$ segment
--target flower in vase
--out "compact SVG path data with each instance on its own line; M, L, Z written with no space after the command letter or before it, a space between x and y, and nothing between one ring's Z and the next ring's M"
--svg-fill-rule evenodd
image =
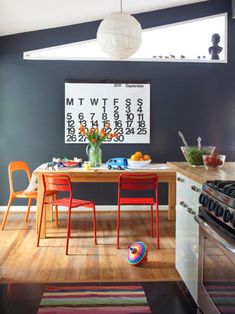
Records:
M107 139L112 139L119 136L119 134L115 132L111 132L110 124L108 122L104 127L100 129L96 127L97 128L87 128L82 124L80 125L79 130L82 135L85 136L89 143L89 144L94 145L100 146L102 142L103 142Z

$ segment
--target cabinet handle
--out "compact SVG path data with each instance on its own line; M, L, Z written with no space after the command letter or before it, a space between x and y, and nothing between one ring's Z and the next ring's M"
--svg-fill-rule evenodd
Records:
M184 201L180 201L180 205L185 208L188 206Z
M200 193L201 191L201 189L196 187L195 185L192 185L191 188L193 191Z
M193 208L187 207L188 214L189 212L190 214L195 216L196 214L196 212L191 209Z
M182 178L180 177L179 177L177 177L177 181L182 182L186 181Z

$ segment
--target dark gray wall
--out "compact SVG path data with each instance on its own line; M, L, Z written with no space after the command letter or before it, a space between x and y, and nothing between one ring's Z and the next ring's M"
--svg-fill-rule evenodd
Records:
M102 80L122 80L135 81L151 80L151 144L137 145L102 145L103 160L116 156L130 156L135 150L140 150L150 154L154 162L164 162L172 160L184 160L179 148L181 142L176 131L182 130L187 137L189 143L196 143L196 139L200 134L204 144L216 145L218 152L227 154L227 160L235 160L235 54L235 21L231 19L231 3L227 0L210 0L202 3L137 15L137 19L141 22L143 28L151 27L225 12L229 12L228 29L228 64L221 64L136 62L66 61L24 61L22 57L24 51L73 42L95 37L99 22L95 22L54 29L19 34L0 38L0 158L1 162L0 179L0 205L6 205L9 194L7 171L8 163L12 160L23 160L27 162L32 170L40 164L49 160L54 156L80 156L86 160L85 146L77 144L64 144L64 79L74 79L87 81ZM92 198L99 204L116 204L116 185L105 184L105 193L102 184L82 185L80 189L82 197ZM161 203L166 203L165 190L161 188ZM18 179L17 184L22 183Z

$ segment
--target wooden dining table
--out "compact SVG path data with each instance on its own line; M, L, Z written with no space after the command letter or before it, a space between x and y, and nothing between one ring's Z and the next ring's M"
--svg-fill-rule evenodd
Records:
M176 192L176 171L172 168L165 164L152 164L147 168L139 169L115 170L108 170L103 166L99 168L91 168L91 170L86 170L82 167L83 168L64 168L56 170L47 170L38 168L32 173L38 177L38 187L37 210L36 218L37 224L37 231L38 229L38 224L41 211L42 204L43 198L43 187L42 174L58 174L70 176L71 182L80 182L85 183L90 182L97 183L118 183L119 174L128 172L133 173L153 173L158 175L158 179L159 183L168 183L168 220L175 220ZM43 218L41 234L41 238L45 238L46 230L46 221L52 221L52 210L51 206L47 205L47 207L45 211L46 213Z

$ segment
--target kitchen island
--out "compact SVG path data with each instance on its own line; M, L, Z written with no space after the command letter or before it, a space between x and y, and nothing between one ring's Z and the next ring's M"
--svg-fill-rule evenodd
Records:
M186 162L168 162L167 164L176 171L176 268L196 303L198 304L198 281L199 259L199 227L194 218L199 212L199 199L202 189L202 185L208 181L218 180L227 181L235 180L235 162L226 162L222 168L212 169L206 169L204 166L200 167L189 167Z
M222 168L212 169L207 169L206 170L204 166L198 167L194 167L188 166L187 162L167 162L167 165L171 167L176 170L176 171L201 184L202 184L209 180L235 180L235 162L225 162L224 166Z

